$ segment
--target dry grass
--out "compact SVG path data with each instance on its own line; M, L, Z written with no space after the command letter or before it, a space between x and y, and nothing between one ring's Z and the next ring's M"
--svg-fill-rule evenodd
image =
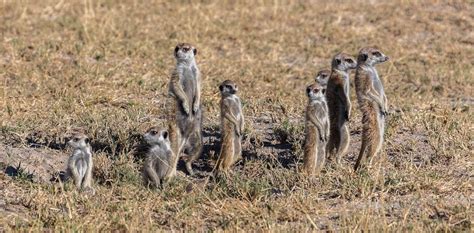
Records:
M26 175L13 178L0 174L0 230L37 229L112 230L163 229L213 230L218 229L302 231L310 229L348 231L368 229L376 231L470 231L473 217L473 116L474 6L466 1L383 1L379 3L331 1L298 2L260 1L252 6L248 3L232 1L193 3L187 2L85 0L81 1L19 1L7 0L0 4L0 82L1 143L14 147L40 145L39 151L48 148L64 151L64 133L75 127L84 128L93 139L97 195L85 198L72 190L72 186L29 181ZM365 45L377 45L393 60L379 67L390 105L382 170L355 175L351 169L359 148L360 114L356 109L351 120L352 146L342 168L327 167L320 179L308 180L297 173L301 163L302 117L306 99L304 89L318 69L328 67L330 57L341 50L355 55ZM142 133L151 125L163 123L168 76L174 64L172 53L174 46L183 41L193 43L198 49L198 63L203 74L203 103L205 111L206 151L196 167L200 174L194 178L181 175L163 191L150 191L141 186L138 169L141 163L134 151ZM215 155L218 127L218 83L229 78L239 84L247 122L246 137L244 145L246 161L236 166L234 175L226 181L215 182L206 178Z

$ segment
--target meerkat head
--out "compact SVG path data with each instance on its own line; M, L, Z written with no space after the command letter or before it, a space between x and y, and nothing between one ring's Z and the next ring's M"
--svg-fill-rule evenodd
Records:
M322 85L322 86L326 86L328 82L329 76L330 78L331 71L327 69L325 69L318 72L315 78L316 83L318 83Z
M236 94L238 90L238 88L236 84L230 80L225 80L219 87L219 89L221 93L222 96L228 96Z
M318 83L316 83L309 85L306 89L306 91L307 95L310 100L315 100L324 98L326 93L326 88L322 86L322 85Z
M143 135L144 139L150 146L154 146L157 145L161 147L168 147L170 144L169 138L169 134L167 130L162 129L158 127L152 127Z
M68 145L72 147L74 149L84 149L88 147L89 147L90 140L89 139L85 134L81 133L74 133L71 138L68 142Z
M334 69L347 72L350 69L355 69L357 65L357 64L354 58L351 56L345 53L337 53L332 60L332 69Z
M185 43L181 43L176 46L174 51L174 55L178 62L179 61L183 61L188 62L192 61L197 54L197 49L192 46L191 44Z
M371 66L388 61L389 57L382 53L379 49L372 47L367 47L361 49L358 55L357 60L358 65L367 65Z

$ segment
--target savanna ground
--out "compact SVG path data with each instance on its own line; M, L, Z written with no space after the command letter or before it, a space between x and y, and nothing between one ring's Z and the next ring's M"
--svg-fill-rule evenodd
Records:
M0 149L0 211L0 231L25 229L126 230L152 229L175 230L260 229L286 231L318 230L357 231L364 229L382 231L471 231L473 216L473 121L474 5L468 1L293 1L284 3L279 1L218 1L187 2L86 0L82 1L19 1L7 0L0 3L0 114L1 118ZM342 168L329 163L319 178L309 180L298 172L302 162L303 116L306 99L304 90L319 69L328 67L330 58L340 50L356 55L360 47L374 44L391 57L391 61L378 66L389 99L390 113L387 120L386 139L379 168L357 174L351 171L360 146L360 116L352 86L353 114L350 121L352 140L350 152L344 159ZM157 124L164 125L167 84L174 63L173 48L179 42L190 42L198 48L197 61L203 75L203 94L205 149L202 157L194 166L197 173L193 178L185 174L180 163L180 175L159 192L142 186L139 170L143 158L139 152L140 136L148 127ZM208 178L218 152L219 131L218 84L227 78L238 82L246 119L244 142L244 161L237 164L231 177L217 182ZM64 168L69 153L65 145L66 134L76 128L85 129L92 139L96 196L85 196L76 192L69 183L63 185L51 178Z

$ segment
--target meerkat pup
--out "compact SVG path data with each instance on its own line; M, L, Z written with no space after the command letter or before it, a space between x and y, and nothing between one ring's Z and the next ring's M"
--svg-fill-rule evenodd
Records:
M155 188L159 188L163 181L172 177L176 175L176 166L175 164L178 158L173 152L171 146L168 131L157 127L152 127L143 135L144 139L150 147L148 150L142 171L145 184Z
M92 174L93 162L92 158L91 147L89 143L89 139L86 135L82 133L76 132L68 142L69 146L74 150L68 160L67 170L70 177L72 177L75 185L78 190L83 190L87 191L91 190L94 191L92 187Z
M183 152L188 156L185 156L186 164L186 168L189 174L193 176L192 162L198 158L201 154L203 145L202 136L202 113L200 101L201 93L201 82L200 73L195 60L198 50L191 45L186 43L179 43L174 50L174 54L177 64L171 76L169 88L169 93L175 100L175 111L174 124L179 130L179 150L178 157Z
M323 69L318 72L315 78L315 82L321 85L322 85L323 88L326 88L327 86L328 80L331 74L331 71L327 69Z
M319 173L324 165L326 154L326 144L329 137L330 124L329 121L328 108L325 95L326 89L323 85L316 83L307 87L306 91L308 98L308 104L306 109L305 138L304 147L303 170L309 174Z
M331 157L335 156L338 164L340 163L342 158L346 153L348 149L350 141L350 136L348 127L348 123L351 111L351 105L349 92L350 88L349 75L349 70L356 68L356 62L354 58L344 53L338 53L332 60L331 74L328 81L326 95L329 110L330 124L330 136L326 148Z
M226 172L237 160L241 158L242 149L241 147L242 131L244 127L244 117L242 111L240 98L236 95L238 88L236 84L229 80L225 80L219 87L221 95L220 107L221 111L220 115L221 123L221 148L219 158L216 167L216 172Z
M375 67L376 64L385 62L389 60L389 56L384 55L379 49L367 47L360 50L357 60L358 65L357 66L355 78L355 86L359 107L362 113L362 144L360 152L354 168L356 171L360 166L363 160L367 160L371 161L381 149L383 143L383 139L385 124L385 115L386 117L388 107L387 100L382 83Z

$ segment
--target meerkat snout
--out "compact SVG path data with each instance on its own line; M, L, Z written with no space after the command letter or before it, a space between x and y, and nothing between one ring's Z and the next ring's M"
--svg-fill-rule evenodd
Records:
M357 59L357 63L360 65L365 65L363 64L370 65L374 65L388 61L390 58L384 54L379 50L376 48L365 48L360 51L358 56Z
M317 74L315 78L315 82L318 83L324 87L327 87L328 80L330 76L331 72L330 70L326 69L322 70L320 70Z

